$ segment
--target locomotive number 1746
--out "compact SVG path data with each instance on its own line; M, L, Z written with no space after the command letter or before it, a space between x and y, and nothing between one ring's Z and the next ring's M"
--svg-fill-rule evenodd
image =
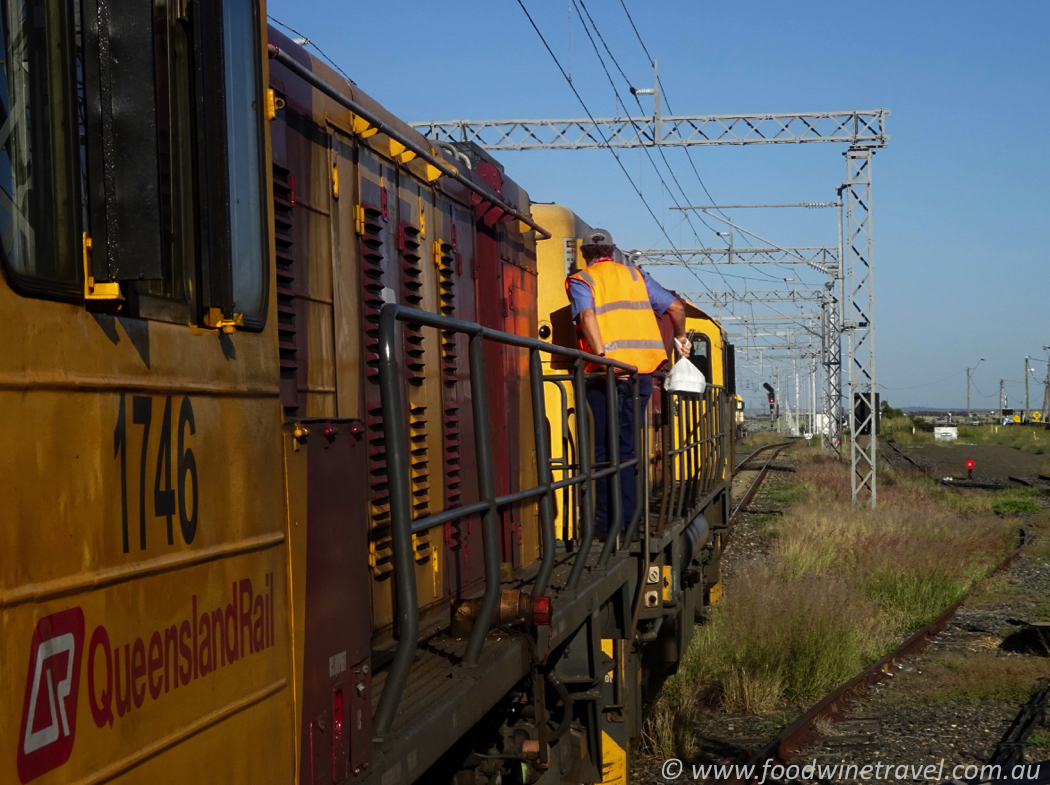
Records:
M157 439L153 488L152 516L166 519L167 544L174 545L174 516L178 514L182 538L186 544L192 543L197 529L199 489L194 451L187 444L195 432L194 415L190 397L183 397L179 407L174 445L172 437L172 395L164 397ZM124 553L129 553L129 528L128 445L129 430L141 431L138 474L138 496L139 543L141 551L146 549L147 491L147 460L154 452L150 445L154 408L154 396L131 395L131 430L127 422L127 395L121 392L114 433L114 459L119 460L121 489L122 544ZM172 468L175 472L175 488L172 481Z

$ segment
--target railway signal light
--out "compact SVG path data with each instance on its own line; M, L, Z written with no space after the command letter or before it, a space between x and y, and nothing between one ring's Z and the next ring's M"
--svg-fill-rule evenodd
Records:
M972 479L972 472L976 465L974 460L968 459L964 462L964 466L968 473L968 479Z

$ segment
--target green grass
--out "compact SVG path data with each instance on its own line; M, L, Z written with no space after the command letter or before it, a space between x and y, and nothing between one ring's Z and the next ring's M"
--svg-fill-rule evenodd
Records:
M771 486L767 486L768 490L763 489L763 498L767 504L778 509L782 509L792 504L803 501L815 490L813 486L803 481L797 480L792 480L785 483L780 483Z
M1033 488L1024 488L1020 489L1011 489L995 492L992 504L992 511L1002 514L1015 513L1036 513L1041 511L1041 507L1036 500L1041 495L1039 491Z
M1050 431L1041 426L1001 425L984 425L978 426L958 425L958 440L952 444L991 445L1004 445L1035 455L1050 455ZM883 418L880 428L880 438L885 438L899 443L918 444L936 443L932 435L933 425L918 418L906 417ZM1050 469L1050 460L1045 468Z
M905 630L923 627L931 622L962 595L969 583L962 578L944 574L907 574L886 566L863 582L865 594L876 602L880 607L897 619L897 625Z
M1039 749L1050 747L1050 732L1040 728L1037 728L1032 732L1027 741L1027 746Z

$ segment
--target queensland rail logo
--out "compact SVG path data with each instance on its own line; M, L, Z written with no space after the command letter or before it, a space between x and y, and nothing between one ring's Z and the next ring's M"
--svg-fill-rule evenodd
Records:
M85 625L82 609L77 607L41 618L32 636L25 696L17 754L17 768L21 782L26 783L65 763L71 755L76 729L78 692Z

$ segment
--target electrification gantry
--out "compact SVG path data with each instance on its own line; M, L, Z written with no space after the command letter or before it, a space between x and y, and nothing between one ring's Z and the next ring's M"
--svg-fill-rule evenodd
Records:
M834 334L825 341L824 364L828 370L827 391L831 403L832 423L841 423L840 338L849 335L849 412L851 427L851 478L853 502L866 499L873 508L876 503L876 442L874 410L875 392L872 265L871 164L875 151L887 145L890 139L885 127L888 109L817 112L663 116L660 109L659 80L652 89L634 92L654 95L654 111L650 117L434 121L409 124L435 142L470 143L487 150L529 150L711 146L769 144L846 143L847 175L838 190L840 250L834 263L785 257L777 263L805 263L831 275L839 296L826 305L825 332ZM732 264L736 249L714 249ZM839 451L840 438L832 438L833 450ZM767 249L791 257L782 248Z
M885 146L890 138L885 129L885 121L890 111L882 108L864 111L804 112L765 114L682 115L608 118L481 120L460 120L409 123L433 141L470 142L488 150L531 150L650 147L655 146L678 147L713 145L793 144L830 142L877 147Z

